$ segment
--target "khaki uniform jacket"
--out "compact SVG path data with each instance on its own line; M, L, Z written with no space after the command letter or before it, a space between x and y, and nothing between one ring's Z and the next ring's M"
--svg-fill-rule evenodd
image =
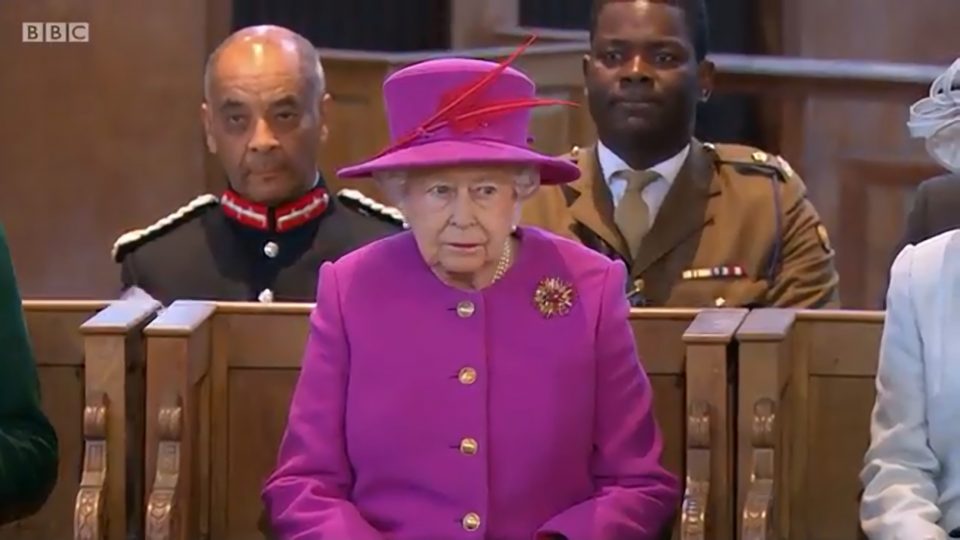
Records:
M690 307L760 307L839 308L838 283L833 250L817 212L806 197L806 186L784 160L746 146L704 144L693 140L691 150L643 242L636 260L630 260L629 250L614 221L613 200L600 169L595 147L573 151L569 156L580 164L581 179L566 185L544 186L524 205L521 223L549 230L624 261L631 272L628 290L633 306Z

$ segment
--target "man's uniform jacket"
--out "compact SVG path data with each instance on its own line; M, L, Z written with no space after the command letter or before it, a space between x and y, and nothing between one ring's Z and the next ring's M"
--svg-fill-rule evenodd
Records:
M565 236L625 262L631 271L627 291L635 307L750 307L839 308L838 278L827 232L806 194L805 185L784 160L747 146L706 144L693 140L690 151L634 261L614 221L614 204L599 165L596 148L574 149L569 156L579 163L582 177L573 183L557 186L544 186L524 205L522 221Z
M178 299L276 302L314 302L319 268L324 261L332 261L372 241L403 230L406 224L398 210L382 205L353 190L342 190L336 197L329 195L322 181L313 190L297 200L278 208L269 208L246 200L235 192L228 191L221 196L203 195L169 216L148 227L124 234L115 243L113 253L115 261L121 264L121 278L125 297L147 295L167 305Z

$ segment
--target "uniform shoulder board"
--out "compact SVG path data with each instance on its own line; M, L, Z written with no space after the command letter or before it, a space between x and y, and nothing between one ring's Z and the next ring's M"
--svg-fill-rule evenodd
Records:
M717 144L705 143L705 148L714 154L717 164L730 166L739 172L745 174L756 174L773 175L784 181L794 176L795 173L789 163L781 156L773 155L753 147L731 144Z
M407 228L408 226L403 214L397 208L384 205L365 195L360 191L353 189L342 189L337 194L338 200L345 205L365 215L376 217L387 222Z
M119 263L129 252L198 215L201 210L219 203L218 197L210 194L204 194L194 199L176 211L145 228L132 230L125 233L116 240L112 249L112 258Z

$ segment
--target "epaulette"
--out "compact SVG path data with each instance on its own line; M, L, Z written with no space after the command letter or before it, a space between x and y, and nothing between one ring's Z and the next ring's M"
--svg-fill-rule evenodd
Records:
M777 155L772 155L752 147L732 144L717 145L710 143L704 143L704 147L714 155L716 164L730 166L742 174L761 174L769 176L774 175L783 182L794 176L795 172L785 159Z
M210 194L205 194L197 197L176 211L145 228L132 230L125 233L116 240L112 249L112 258L119 263L128 253L152 239L189 220L200 213L200 211L208 207L219 203L218 197Z
M345 205L365 215L378 218L384 221L407 228L408 225L402 213L397 208L384 205L368 197L358 190L350 189L341 189L337 194L338 200Z

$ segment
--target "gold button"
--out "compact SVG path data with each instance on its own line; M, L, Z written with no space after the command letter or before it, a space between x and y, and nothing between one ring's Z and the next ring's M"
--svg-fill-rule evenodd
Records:
M462 384L467 385L473 384L476 380L477 376L477 373L475 369L470 367L466 367L461 369L458 375L458 379Z
M469 318L474 314L475 310L475 306L473 302L469 301L461 301L457 306L457 311L458 315L462 318Z
M475 439L471 438L464 438L460 444L460 452L466 455L475 455L478 450L478 443Z
M726 305L726 301L724 297L719 297L715 299L715 306L719 308L719 307L723 307Z
M472 512L465 515L462 519L462 524L464 529L468 531L476 531L480 526L480 516L477 514Z

